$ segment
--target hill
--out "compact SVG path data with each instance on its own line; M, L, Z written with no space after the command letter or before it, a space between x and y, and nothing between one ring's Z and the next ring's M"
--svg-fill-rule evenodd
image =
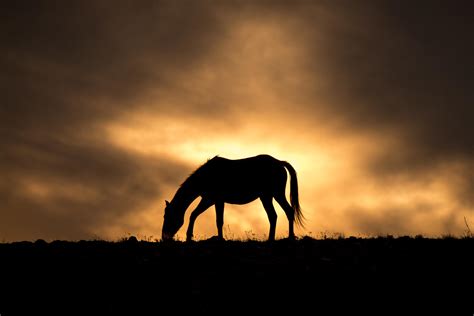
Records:
M0 244L0 315L44 314L81 315L99 314L104 315L160 315L164 310L174 314L193 313L243 313L292 311L311 315L328 308L332 313L357 311L389 313L394 312L442 310L463 311L471 315L474 310L473 296L474 238L452 238L434 239L402 237L329 239L319 240L306 237L296 241L281 240L271 243L256 241L204 241L189 243L176 242L168 243L138 241L133 237L121 242L91 241L18 242Z

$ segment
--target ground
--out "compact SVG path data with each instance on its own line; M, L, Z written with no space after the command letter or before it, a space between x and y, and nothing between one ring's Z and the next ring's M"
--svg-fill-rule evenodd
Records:
M334 314L351 312L402 313L417 310L424 314L439 310L458 311L471 316L474 311L473 291L474 281L474 238L441 238L437 239L401 237L395 238L389 236L376 238L346 238L317 240L307 237L294 241L281 240L271 243L260 241L220 241L212 240L188 243L176 242L169 243L138 241L134 238L118 242L92 241L17 242L0 244L0 312L1 316L16 315L89 315L93 314L110 315L159 315L164 311L179 315L184 314L238 313L253 314L257 312L274 313L288 311L313 315L329 309Z

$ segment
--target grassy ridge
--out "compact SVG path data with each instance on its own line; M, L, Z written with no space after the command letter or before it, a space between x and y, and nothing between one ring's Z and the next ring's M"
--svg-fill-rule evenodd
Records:
M328 308L333 311L386 311L416 309L423 311L445 309L473 312L474 260L474 238L452 238L435 239L402 237L329 239L317 240L306 237L296 241L281 240L271 243L256 241L204 241L189 243L178 242L168 243L138 241L133 238L119 242L91 241L69 242L61 241L32 243L28 242L0 244L1 289L0 300L0 314L7 315L39 313L56 314L128 314L132 315L155 314L165 310L176 313L219 312L228 311L241 313L253 311L270 312L291 311L305 313Z

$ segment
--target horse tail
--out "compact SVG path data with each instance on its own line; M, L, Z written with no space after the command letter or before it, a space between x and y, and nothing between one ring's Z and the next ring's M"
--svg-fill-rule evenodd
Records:
M290 163L289 163L285 161L280 161L283 165L288 171L290 175L291 179L290 180L290 199L291 207L293 208L296 222L298 226L304 227L304 224L305 218L302 212L299 202L297 175L295 170Z

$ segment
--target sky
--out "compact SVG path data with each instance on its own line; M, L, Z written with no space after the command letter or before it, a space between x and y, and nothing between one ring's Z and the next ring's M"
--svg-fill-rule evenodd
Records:
M235 159L266 153L291 163L298 172L301 205L307 221L306 228L297 228L296 234L316 236L338 234L361 236L388 235L462 235L466 230L465 219L474 228L474 42L471 38L474 27L469 1L212 1L17 1L0 3L0 201L0 240L66 239L71 240L98 238L115 240L131 235L160 239L165 204L188 175L214 155ZM246 205L225 205L225 238L265 237L270 226L259 200ZM203 239L216 234L214 209L209 209L196 221L195 236ZM278 216L277 236L284 237L288 230L284 212L276 205ZM183 238L188 219L177 237Z

